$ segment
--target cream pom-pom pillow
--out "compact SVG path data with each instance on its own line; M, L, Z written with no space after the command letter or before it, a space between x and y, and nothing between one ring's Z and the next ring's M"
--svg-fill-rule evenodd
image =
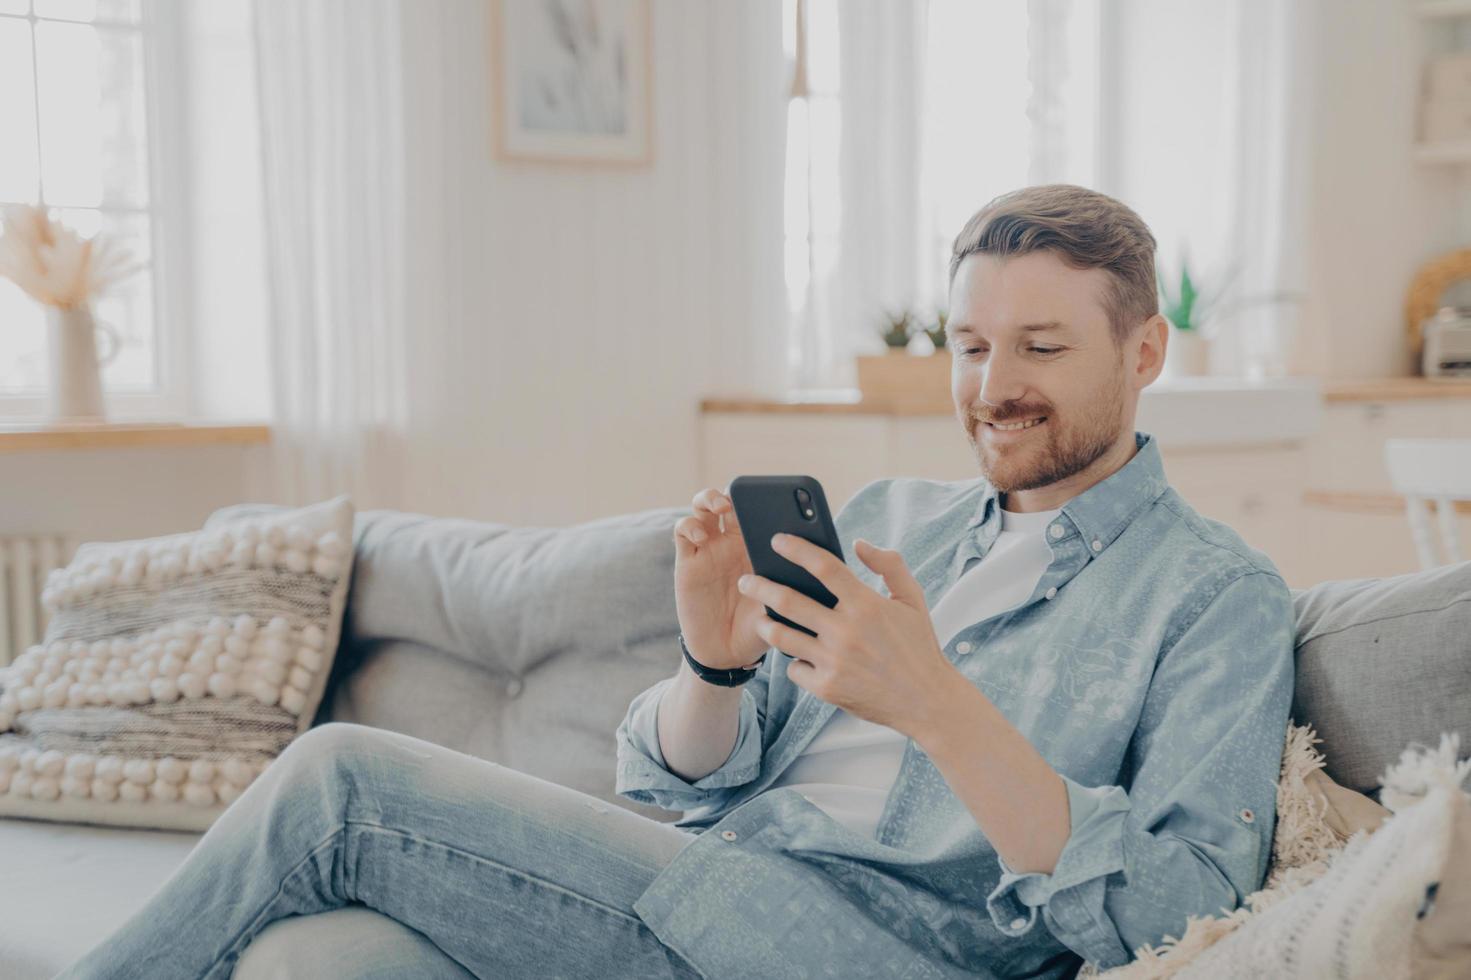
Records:
M69 566L52 572L41 598L51 614L44 639L0 671L0 816L183 830L204 830L296 736L312 725L337 648L352 566L353 506L345 495L313 506L152 539L82 544Z

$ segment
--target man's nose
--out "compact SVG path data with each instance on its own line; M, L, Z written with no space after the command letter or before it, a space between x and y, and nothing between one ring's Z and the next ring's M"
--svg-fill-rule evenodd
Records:
M982 367L982 379L978 398L994 407L1020 399L1025 393L1027 385L1024 368L1013 356L993 350Z

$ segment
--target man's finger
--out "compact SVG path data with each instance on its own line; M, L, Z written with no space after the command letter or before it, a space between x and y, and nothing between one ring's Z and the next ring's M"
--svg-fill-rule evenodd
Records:
M823 663L828 654L818 639L767 617L758 622L755 630L770 645L789 656L811 663Z
M873 594L873 590L863 583L842 560L824 548L799 536L779 533L773 536L772 547L778 554L803 568L826 587L841 602L856 604L864 594Z

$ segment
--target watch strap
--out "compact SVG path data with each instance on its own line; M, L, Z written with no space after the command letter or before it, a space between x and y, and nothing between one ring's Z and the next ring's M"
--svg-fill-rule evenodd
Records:
M753 667L725 668L712 668L699 663L692 657L681 631L679 639L684 659L693 671L701 680L714 685L726 687L734 687L742 685L754 677L766 657L765 652Z

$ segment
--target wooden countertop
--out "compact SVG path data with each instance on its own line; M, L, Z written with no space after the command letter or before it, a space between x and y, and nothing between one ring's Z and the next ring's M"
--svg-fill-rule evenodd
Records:
M769 398L754 396L707 397L700 402L700 413L789 413L812 414L915 416L951 415L954 411L946 391L943 403L937 399L933 402L895 405L880 401L862 401L858 389L827 389L784 398Z
M1363 514L1386 514L1405 515L1405 497L1395 493L1386 493L1343 491L1321 491L1311 490L1304 493L1304 503L1318 508ZM1453 501L1453 509L1458 514L1471 514L1471 501Z
M818 389L780 398L753 396L718 396L701 399L700 413L776 413L909 416L953 415L954 409L949 400L949 392L937 393L933 400L895 406L879 401L863 401L857 388ZM1420 377L1401 377L1380 379L1321 381L1323 400L1328 403L1366 402L1444 399L1471 399L1471 379L1433 380ZM1230 379L1211 379L1225 382Z
M213 445L255 445L268 443L272 435L269 425L257 422L222 422L110 422L80 425L55 425L44 423L0 423L0 453L64 450L151 447L179 447Z

